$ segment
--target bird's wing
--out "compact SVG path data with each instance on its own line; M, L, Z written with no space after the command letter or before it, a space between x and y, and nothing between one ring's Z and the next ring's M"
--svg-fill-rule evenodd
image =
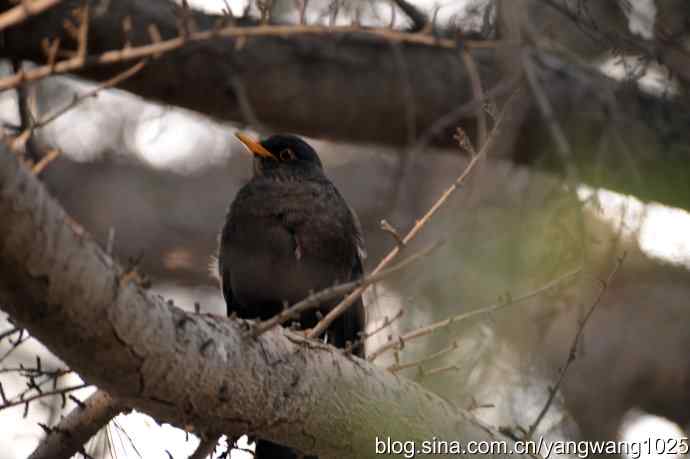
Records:
M344 324L347 330L354 330L354 336L347 338L353 343L357 343L355 354L364 359L364 343L359 343L359 341L364 339L364 335L366 324L366 313L361 295L357 300L344 314ZM354 209L348 203L347 207L351 215L354 227L353 236L357 251L350 276L351 280L359 279L364 276L363 261L367 256L361 223ZM362 336L356 335L361 332Z
M237 312L234 295L231 287L230 274L230 270L228 264L228 258L227 253L224 253L224 247L221 241L219 245L219 253L217 260L218 277L220 281L222 291L226 304L226 312L229 317L233 312Z
M356 349L354 353L361 358L365 358L364 343L359 343L359 341L364 339L364 335L366 324L366 313L361 295L352 306L343 313L343 321L346 332L346 339L357 345ZM361 278L363 275L362 257L357 256L352 271L352 280ZM361 331L361 337L359 334Z
M354 226L354 235L355 243L357 248L359 263L361 266L362 260L367 259L367 253L364 241L363 233L361 224L359 219L353 208L348 204L347 206L352 218ZM362 270L360 265L360 277Z
M352 235L357 251L359 265L360 263L359 274L357 277L361 277L362 271L361 265L362 261L367 258L367 253L365 245L361 223L355 211L347 202L332 182L328 182L332 191L340 201L344 204L348 211L352 222ZM353 271L353 279L355 274Z

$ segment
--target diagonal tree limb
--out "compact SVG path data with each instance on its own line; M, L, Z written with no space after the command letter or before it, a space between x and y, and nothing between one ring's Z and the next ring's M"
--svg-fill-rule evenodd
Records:
M393 0L394 4L398 6L412 22L412 26L410 30L416 32L424 29L429 21L428 16L422 11L417 7L406 0Z
M13 320L32 334L86 380L118 398L122 404L150 414L159 421L192 428L198 432L222 431L231 436L250 432L308 453L326 457L376 457L376 437L420 441L434 437L460 441L505 440L501 434L481 424L473 417L416 384L327 345L278 328L253 339L245 321L184 312L141 288L117 266L82 228L73 223L36 178L19 163L17 157L0 144L0 280L0 303Z
M15 6L8 10L0 14L0 31L12 26L19 24L29 18L30 16L38 14L58 4L60 0L38 0L32 1L20 0L20 4Z
M210 457L212 458L213 453L215 450L220 439L221 435L215 434L205 435L201 437L199 445L193 453L188 459L206 459Z
M114 400L105 391L97 390L84 401L82 405L75 408L55 426L50 427L50 433L42 440L34 451L28 459L68 459L83 450L85 444L92 437L113 418L125 409Z
M38 151L34 134L36 127L31 108L32 88L27 86L17 87L17 103L20 123L19 126L19 135L27 137L24 141L24 152L27 159L34 164L40 160L41 156ZM14 73L23 72L23 65L21 61L13 60L12 65Z

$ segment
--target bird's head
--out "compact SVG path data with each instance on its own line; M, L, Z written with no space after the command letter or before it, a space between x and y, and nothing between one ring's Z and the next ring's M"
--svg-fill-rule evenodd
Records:
M262 141L257 141L242 133L237 133L236 137L243 143L254 156L254 174L258 176L292 177L297 176L307 176L323 173L323 166L315 150L308 144L297 136L285 134L273 135Z

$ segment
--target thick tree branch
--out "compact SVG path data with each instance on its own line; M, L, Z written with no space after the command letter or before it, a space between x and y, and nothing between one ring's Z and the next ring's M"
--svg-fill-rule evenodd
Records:
M433 437L459 441L504 439L500 434L480 424L471 416L405 378L401 378L332 347L277 328L255 339L242 321L185 312L148 293L133 282L77 224L73 222L4 145L0 149L0 287L0 304L20 326L25 327L91 384L95 384L117 397L122 403L179 426L193 426L197 433L222 431L230 435L252 433L322 457L375 457L375 437L422 441Z
M216 448L222 435L212 434L208 436L201 438L198 447L188 459L206 459L209 457L213 458L213 453Z
M423 29L427 24L429 20L426 14L421 10L411 3L406 0L394 0L395 5L397 5L405 14L409 18L412 23L411 31L419 31Z
M400 59L396 59L387 38L354 33L324 33L319 34L243 37L221 37L201 42L192 42L151 62L136 76L123 83L121 87L149 99L184 107L225 120L249 122L239 102L245 96L259 121L272 130L298 132L307 135L399 144L407 142L405 112L409 96L415 99L415 106L424 107L416 115L416 125L426 129L444 115L472 100L472 90L459 50L411 43L399 43L406 67L414 70L405 83L413 90L406 91L400 73ZM152 40L149 30L152 23L163 40L179 37L179 32L172 2L164 0L108 2L108 7L92 8L88 45L89 55L120 49L127 43L133 46L150 44ZM75 45L64 28L63 21L81 1L62 1L59 6L7 31L4 53L44 63L46 58L41 39L59 36L62 50ZM486 87L492 87L499 79L489 64L493 49L477 49L472 52ZM124 69L118 65L92 67L78 74L91 79L103 80ZM199 30L212 30L223 17L195 13L194 22ZM129 24L125 40L122 25L125 21ZM244 94L239 94L235 80L239 80ZM471 121L473 111L465 116Z
M28 459L68 459L78 452L83 450L85 443L112 419L124 409L104 391L98 390L83 402L83 406L78 406L55 426L50 427L50 431Z
M304 34L219 37L199 42L191 42L154 60L120 87L148 99L190 109L228 121L257 124L274 131L286 131L323 138L402 145L416 139L450 147L454 130L459 124L474 139L476 135L476 103L462 52L466 49L475 64L486 95L502 98L515 86L500 83L510 80L501 68L501 56L519 53L514 44L494 43L499 49L463 42L456 48L397 41L393 52L388 38L354 32L326 32ZM663 99L645 94L631 85L622 85L601 75L599 71L537 49L533 63L545 97L553 106L555 116L571 144L579 175L576 180L690 210L686 178L690 172L686 159L690 137L687 103L680 99ZM92 55L179 37L178 23L171 0L123 0L116 2L103 2L92 9L87 51ZM81 0L65 0L53 8L5 30L2 56L46 63L45 38L60 38L60 54L78 47L62 24ZM566 167L543 135L549 123L526 93L514 122L518 140L500 153L519 163L526 163L561 172ZM91 66L77 74L93 80L105 80L126 69L127 63ZM198 31L213 30L222 17L194 12L193 21ZM622 130L628 143L603 152L598 147L606 136L619 135ZM637 180L633 170L646 170L645 182ZM8 0L0 0L0 9L14 5ZM400 75L401 62L413 71ZM410 122L409 106L414 106L414 122ZM502 94L494 90L504 86Z

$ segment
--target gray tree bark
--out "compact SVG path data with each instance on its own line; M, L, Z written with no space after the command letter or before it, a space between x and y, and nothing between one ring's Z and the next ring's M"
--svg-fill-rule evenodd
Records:
M52 427L50 432L29 457L29 459L70 459L77 451L82 451L88 440L92 437L114 417L124 409L104 391L98 390L60 421L57 425Z

